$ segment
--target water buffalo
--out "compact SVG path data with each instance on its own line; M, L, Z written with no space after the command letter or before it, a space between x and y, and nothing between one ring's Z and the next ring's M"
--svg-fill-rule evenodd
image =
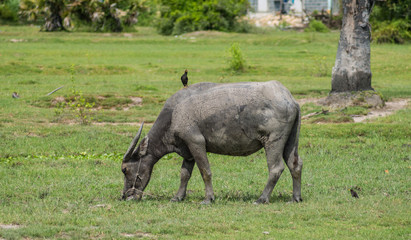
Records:
M300 109L298 104L287 89L280 83L276 81L269 82L256 82L223 84L209 83L198 83L181 90L168 99L153 126L137 147L136 146L142 131L143 123L124 156L121 168L125 176L124 181L123 199L141 199L144 190L149 182L153 167L162 156L175 151L184 159L181 168L181 182L178 191L171 201L182 201L185 197L188 182L191 176L194 165L197 164L205 185L205 200L201 203L208 204L215 200L212 184L212 174L206 152L235 156L247 156L263 148L265 149L269 173L268 181L261 195L255 203L268 203L270 195L282 172L285 168L283 158L291 173L293 181L293 201L301 202L301 183L302 161L298 154L298 145L300 126Z

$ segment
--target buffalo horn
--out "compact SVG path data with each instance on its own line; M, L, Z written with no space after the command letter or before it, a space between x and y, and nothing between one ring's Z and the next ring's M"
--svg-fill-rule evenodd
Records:
M144 121L143 121L140 127L138 132L132 141L128 149L123 158L125 160L130 158L131 154L132 154L134 149L138 142L142 132L143 124L144 126Z

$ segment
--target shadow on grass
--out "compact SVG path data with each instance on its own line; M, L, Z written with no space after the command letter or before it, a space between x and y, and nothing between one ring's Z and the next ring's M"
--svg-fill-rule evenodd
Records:
M220 192L215 194L215 201L220 202L245 202L254 203L260 196L259 192L252 193L237 191L235 192L229 191L225 192ZM172 194L167 195L163 194L156 195L151 193L146 193L143 197L142 201L170 201L174 195ZM203 192L197 191L193 192L189 190L185 199L185 200L181 202L192 203L200 203L204 198ZM285 194L281 194L273 193L270 199L270 203L281 202L286 203L292 201L292 195Z

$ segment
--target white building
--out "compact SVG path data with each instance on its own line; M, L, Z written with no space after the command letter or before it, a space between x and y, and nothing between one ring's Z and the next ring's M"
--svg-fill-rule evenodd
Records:
M338 12L338 0L249 0L253 12L262 14L267 13L271 13L269 14L280 12L281 8L281 3L283 3L283 12L289 13L291 9L296 15L302 14L304 9L307 13L311 13L315 10L320 11L324 10L325 11L330 11L332 7L334 13Z

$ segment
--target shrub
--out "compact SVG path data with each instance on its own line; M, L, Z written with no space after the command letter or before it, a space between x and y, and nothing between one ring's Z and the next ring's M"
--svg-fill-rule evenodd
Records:
M8 21L17 21L18 19L19 1L17 0L7 0L3 1L0 1L3 3L0 3L0 19Z
M55 115L58 121L61 117L67 107L73 113L75 117L80 123L85 125L90 124L93 119L91 116L91 109L94 107L96 99L92 97L88 97L84 96L82 92L77 89L76 90L74 76L75 72L74 71L75 68L73 64L71 67L71 73L70 78L72 85L71 94L65 97L66 101L58 102L55 107Z
M377 1L373 10L371 14L370 21L372 27L372 31L373 40L379 43L403 43L407 41L411 40L411 23L410 25L411 13L410 9L411 7L411 0L388 0L384 1Z
M244 71L245 67L245 61L242 53L238 43L233 43L229 49L230 50L228 50L231 56L229 60L229 69L233 70L235 72L240 72Z
M238 18L246 14L249 3L247 0L233 0L229 1L219 0L196 0L192 1L178 0L168 1L170 0L160 0L160 17L158 18L156 26L159 32L164 35L178 35L187 32L202 30L233 31L242 32L249 31L249 28L245 22Z
M307 28L304 29L305 32L321 32L323 33L331 31L320 21L314 19L312 20L311 20Z
M411 25L408 21L404 20L396 20L391 22L387 21L377 23L374 27L373 36L373 40L377 42L378 43L395 43L400 44L405 42L411 40Z

